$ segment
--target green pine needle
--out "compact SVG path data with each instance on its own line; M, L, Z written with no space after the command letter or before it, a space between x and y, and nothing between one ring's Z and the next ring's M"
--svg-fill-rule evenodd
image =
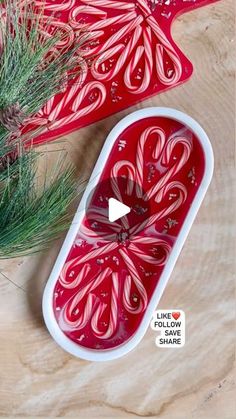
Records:
M31 149L18 158L13 165L7 167L4 173L0 174L0 259L5 258L21 256L34 253L48 246L50 242L59 236L61 232L68 228L69 220L68 214L66 214L68 207L76 196L76 185L74 179L74 170L70 167L63 171L62 159L58 160L57 169L53 172L48 170L46 174L48 180L47 181L45 175L37 177L37 164L38 154ZM43 185L39 186L40 180Z
M67 75L75 76L76 72L84 70L80 68L80 60L78 54L75 58L75 53L82 44L86 42L86 35L77 38L73 46L61 48L59 54L53 54L52 51L58 41L62 41L66 38L59 29L52 32L50 24L53 17L46 17L42 11L35 7L34 2L30 3L25 2L24 7L19 7L18 0L5 0L4 5L0 5L0 15L6 9L6 24L1 26L0 31L1 31L3 43L0 54L0 109L5 109L10 106L18 103L27 116L31 116L40 110L43 105L52 97L61 91L66 79ZM0 125L0 143L4 141L7 134L6 128ZM48 37L42 34L42 27L45 32L49 31L52 36Z

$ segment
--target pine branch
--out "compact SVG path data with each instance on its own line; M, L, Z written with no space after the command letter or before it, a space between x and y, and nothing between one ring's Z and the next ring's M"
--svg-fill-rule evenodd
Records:
M44 11L36 7L33 2L28 4L27 0L21 7L17 0L4 0L4 6L0 6L0 14L6 12L6 23L0 27L2 42L0 57L0 110L11 110L11 107L18 105L20 110L24 113L26 118L38 112L47 101L61 91L66 81L82 71L80 58L77 53L79 49L86 41L86 35L78 36L74 43L69 47L61 48L59 53L54 49L58 42L63 43L65 36L59 29L52 33L51 24L53 17L48 17L44 15ZM8 130L8 126L3 122L0 126L0 143L4 140ZM49 36L44 34L49 32Z
M72 167L65 169L61 160L57 163L53 175L47 170L42 177L38 179L37 164L39 153L29 149L25 150L23 143L34 134L28 133L24 136L16 136L14 132L19 132L20 125L29 122L30 117L34 115L51 97L60 92L67 77L72 77L80 66L79 57L76 53L81 44L78 42L68 48L61 49L59 54L53 54L53 49L58 41L63 41L64 35L57 31L53 33L51 37L46 37L42 28L50 33L50 24L52 17L45 18L43 10L39 10L33 3L25 3L20 6L18 0L6 0L0 3L0 13L6 13L5 25L1 25L0 29L2 42L0 46L0 258L15 257L33 253L45 247L61 233L68 225L69 218L66 214L68 207L76 195L76 187ZM87 37L83 35L83 43ZM43 186L39 187L39 179Z
M20 256L36 252L48 246L49 243L60 235L68 226L70 218L67 214L68 207L76 196L76 184L73 180L74 170L70 167L63 171L63 162L61 158L53 172L48 170L46 174L38 178L37 175L37 166L38 154L31 149L21 155L12 165L8 164L4 172L0 173L0 258L4 258ZM40 180L43 185L39 187Z

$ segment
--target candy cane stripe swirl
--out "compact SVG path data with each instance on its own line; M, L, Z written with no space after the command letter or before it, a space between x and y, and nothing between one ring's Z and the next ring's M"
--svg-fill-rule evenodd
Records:
M126 11L128 10L132 10L136 7L135 6L132 2L123 2L108 0L109 1L98 0L94 0L92 3L94 4L92 5L96 7L113 8ZM91 4L91 1L92 0L82 0L83 3L87 4Z
M103 303L99 303L98 307L92 318L91 323L91 327L96 337L100 339L109 339L114 333L116 329L117 325L118 307L119 285L119 281L118 274L114 272L113 274L112 272L112 290L111 301L110 314L108 326L106 332L99 330L99 320L106 308L106 305Z
M50 99L46 105L38 112L37 116L33 121L35 126L46 126L40 130L41 134L60 128L65 125L70 124L95 113L102 108L102 115L105 108L106 100L110 100L111 107L116 99L112 97L110 82L118 77L120 83L118 98L122 100L122 90L133 96L142 95L146 92L151 93L152 81L156 80L156 91L160 83L160 88L177 84L181 79L183 69L179 55L152 14L147 0L124 1L104 0L80 0L79 5L76 0L54 1L46 1L36 0L36 6L44 9L46 16L42 15L42 22L48 20L48 13L53 13L48 30L41 24L40 29L43 37L51 38L58 29L64 35L56 44L51 52L55 55L59 55L63 49L68 48L78 41L78 52L75 57L80 68L73 82L62 87L62 95L58 103L57 97ZM65 14L68 20L57 18L57 12ZM3 33L0 29L0 52ZM5 21L3 13L0 20ZM85 64L89 59L89 65ZM23 7L23 2L19 2ZM95 89L97 94L93 94Z
M161 128L157 127L150 127L145 130L142 134L138 143L136 162L137 171L136 180L136 193L139 198L142 196L142 188L141 186L143 182L144 166L144 151L146 144L146 143L150 136L154 134L156 135L157 142L152 154L153 158L153 159L157 160L163 148L165 141L165 134L163 130Z
M144 199L147 200L153 197L170 179L172 177L178 174L179 172L189 159L190 154L192 150L192 142L186 138L181 136L172 136L168 141L163 153L161 161L163 165L169 165L170 159L175 147L179 144L183 147L183 153L180 160L173 164L173 165L159 181L145 194Z
M51 130L59 127L64 124L68 124L75 121L84 116L88 114L92 111L102 106L106 98L106 90L103 84L96 82L90 82L82 88L79 94L74 100L72 104L72 109L74 112L69 116L61 119L50 124L50 128ZM94 89L98 89L99 92L98 97L94 102L80 109L79 108L85 97L89 95ZM49 116L49 120L53 121L55 117L54 111ZM66 101L66 96L61 103L61 109L63 106L63 102Z
M122 13L118 16L108 17L90 25L89 28L92 34L98 38L105 35L105 29L119 24L127 22L127 24L117 30L115 34L99 46L88 50L84 55L91 56L98 55L94 59L91 70L95 79L102 81L107 81L113 79L124 67L124 84L128 91L134 94L140 94L146 91L150 85L154 68L161 83L168 86L176 83L180 80L182 73L182 66L179 56L154 18L146 0L137 0L135 4L131 2L93 2L93 7L99 7L116 9ZM139 86L133 83L133 75L142 57L144 57L144 71L141 82ZM113 57L115 58L115 63L112 69L100 72L101 65ZM172 70L167 71L164 56L164 52L168 56L172 66ZM126 46L124 40L127 34L130 34L130 40ZM98 30L100 31L98 36L94 34ZM81 0L85 3L88 4L88 0ZM95 11L93 15L99 15ZM138 44L141 37L141 45ZM141 14L138 13L138 9Z
M70 328L82 329L87 323L91 316L94 305L95 298L91 292L98 287L103 280L109 275L111 274L111 270L108 268L102 272L94 279L90 280L87 284L79 289L79 290L66 305L63 310L63 320L65 325ZM87 294L88 296L86 302L81 314L78 308L79 316L76 320L72 320L73 311L78 307L81 302L85 297Z

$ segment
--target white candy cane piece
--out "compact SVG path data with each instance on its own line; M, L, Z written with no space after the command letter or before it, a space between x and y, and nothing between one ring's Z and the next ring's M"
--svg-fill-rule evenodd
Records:
M84 239L89 238L97 238L98 236L102 238L103 241L112 241L116 240L117 234L115 233L111 234L111 233L104 232L99 230L97 232L87 227L83 224L80 227L80 233L81 235Z
M62 312L60 316L58 321L60 326L62 330L69 330L74 329L79 330L85 327L86 325L89 321L93 312L94 307L97 299L95 295L93 294L89 294L86 302L82 312L81 313L78 309L79 317L78 314L75 320L71 320L71 315L68 314L68 309L70 302L64 307L63 306Z
M96 277L91 279L85 286L78 290L74 296L70 299L66 306L66 310L65 311L67 318L70 318L73 314L73 312L86 295L88 295L102 283L104 279L111 275L112 271L110 268L106 268Z
M138 236L134 235L136 236L132 236L132 243L139 244L152 244L154 245L160 242L162 245L163 240L159 239L155 237L148 237ZM131 236L130 237L131 239Z
M89 15L96 16L96 18L106 19L107 15L107 13L103 11L92 6L84 5L73 8L70 12L69 17L69 22L70 26L74 29L78 29L85 28L87 25L76 20L78 15L82 13L83 14Z
M165 255L164 255L158 259L158 257L156 257L149 255L141 250L139 247L134 244L132 240L129 246L129 250L133 251L135 255L139 257L142 260L148 263L156 265L161 266L165 264L170 252L171 248L171 247L166 241L158 239L157 238L153 244L156 246L160 247L165 251ZM146 245L145 240L146 238L144 237L142 242L140 244L144 245L145 243Z
M185 201L187 197L187 191L186 187L180 182L174 181L166 185L164 185L157 195L157 202L161 202L166 194L166 193L170 191L170 189L177 188L179 191L179 197L166 208L165 208L153 215L148 218L141 223L134 226L130 229L130 233L131 235L135 235L137 234L144 229L145 229L154 224L162 218L167 216L178 209Z
M137 94L144 93L142 92L146 91L150 84L152 75L153 67L152 44L152 40L151 29L147 27L143 27L143 36L144 46L139 46L137 49L135 54L132 58L126 69L124 76L124 82L130 92ZM131 78L143 54L145 54L145 65L143 78L142 82L140 86L132 85Z
M43 126L47 124L48 122L49 121L45 118L40 117L36 116L31 118L27 121L27 120L25 121L24 126L26 127L27 122L30 124L39 126ZM43 131L40 131L40 135L42 132Z
M124 44L120 44L114 47L100 55L94 60L91 69L91 71L94 77L98 80L102 80L107 81L115 77L124 65L128 57L132 52L134 48L139 40L142 30L139 25L134 31L131 38L126 46ZM103 74L99 72L99 66L105 61L113 55L119 51L119 50L123 50L118 59L114 67ZM120 48L116 50L117 46Z
M81 90L77 97L73 102L72 109L74 113L68 116L58 120L51 124L49 128L52 129L58 128L63 125L73 122L95 110L101 107L104 102L106 98L106 89L104 85L98 82L90 82L84 86ZM98 89L99 93L97 99L89 105L88 105L81 109L77 110L84 99L93 89ZM51 120L51 116L49 115L48 119Z
M96 31L107 28L107 27L128 22L129 22L137 17L137 13L135 12L126 12L126 13L112 17L96 22L93 23L89 25L89 30L92 34L95 30ZM102 31L102 34L104 34L104 31Z
M65 104L66 106L75 95L78 91L83 85L87 77L88 71L88 66L85 60L84 60L80 58L80 60L78 64L80 68L79 75L73 82L71 87L68 92L65 99Z
M45 115L49 115L52 110L52 109L54 102L55 98L54 96L48 100L43 109L42 112Z
M84 39L84 41L89 41L90 39L95 40L93 39L101 37L104 33L104 31L102 30L99 30L95 31L83 34L83 32L79 32L82 33L82 39ZM79 50L81 55L82 52L84 52L82 48L82 46Z
M169 180L179 172L189 159L192 149L192 142L184 137L176 136L172 136L174 137L170 137L163 151L163 155L161 161L163 165L168 165L170 161L171 156L176 145L181 144L183 147L183 152L180 160L175 163L161 178L156 184L147 191L143 198L144 200L148 200L154 196L164 185L166 185Z
M0 54L2 53L3 47L5 41L5 37L6 21L6 17L2 12L2 15L0 10Z
M121 169L124 168L127 172L127 184L126 191L125 191L127 195L131 195L133 191L134 184L136 171L134 166L130 161L126 160L121 160L123 161L118 161L113 167L111 171L111 185L114 193L118 200L122 201L122 195L119 187L118 182L119 177L121 177L119 174Z
M168 39L160 27L155 19L152 15L150 8L145 0L137 0L136 2L138 6L143 12L147 22L158 39L160 43L156 47L156 68L159 79L164 85L168 85L173 84L178 82L182 74L182 67L180 59L178 55ZM174 71L172 76L168 77L165 73L163 55L164 49L172 61L174 67Z
M127 195L131 195L134 187L135 173L135 169L133 164L128 161L124 160L116 163L111 171L111 181L110 179L112 189L117 199L122 202L122 196L119 185L119 174L120 170L124 167L126 170L128 175L127 178L127 184L126 191L125 191ZM124 228L127 229L129 228L129 225L127 216L123 216L120 220Z
M109 227L112 230L116 232L119 232L120 230L120 226L118 223L114 222L112 222L112 225L110 222L107 215L107 210L101 208L99 212L99 209L95 210L96 209L89 209L87 212L87 218L88 222L90 220L95 221Z
M138 143L137 149L136 160L136 193L138 198L141 198L143 194L142 183L143 185L144 167L144 155L146 143L151 135L156 134L155 141L155 145L152 156L156 160L158 159L163 148L165 143L165 132L160 127L154 126L155 127L150 127L144 130L142 134Z
M77 112L79 107L84 99L92 90L97 89L98 89L99 92L98 99L90 105L87 107L93 110L98 108L104 103L106 96L106 89L103 84L102 84L98 82L91 82L84 86L84 87L74 101L72 105L72 111ZM81 109L80 112L82 111Z
M99 39L102 35L103 37L104 31L102 30L91 32L90 29L88 33L86 30L84 32L83 29L81 29L79 30L78 38L78 42L79 42L81 46L80 45L78 52L79 50L80 57L89 58L90 49L90 45L91 41L94 42L100 42ZM92 62L92 58L94 59L95 56L90 58Z
M55 44L57 48L62 48L69 47L71 46L75 39L75 34L70 25L65 23L58 20L53 20L53 21L49 23L55 28L56 28L55 35L57 32L57 30L65 34L60 35L60 40Z
M171 212L172 212L179 208L185 201L187 197L187 189L181 182L173 181L163 187L157 194L155 198L156 203L160 203L163 199L166 194L172 189L177 188L179 192L179 196L177 200L168 208L170 209L171 207Z
M63 48L67 47L69 48L71 46L75 39L75 34L73 30L70 25L69 25L64 22L57 20L50 20L50 28L53 28L53 31L50 30L48 26L48 19L50 19L46 16L42 17L42 22L43 23L39 24L40 33L43 38L50 38L56 35L58 31L60 34L59 39L55 44L55 48ZM45 22L43 22L44 19Z
M123 302L125 307L128 312L135 313L135 314L140 313L144 311L147 305L148 300L146 291L144 287L137 271L133 262L130 258L126 249L127 248L121 249L120 247L119 251L122 256L125 263L130 273L126 278L124 285L123 298ZM138 306L134 307L131 303L130 298L131 282L131 276L140 297Z
M158 77L162 84L167 85L172 85L178 82L182 74L182 65L180 61L178 56L176 56L176 53L172 51L168 51L168 54L171 59L174 66L173 74L171 75L165 74L164 61L163 55L166 48L162 45L157 45L156 48L156 68Z
M87 213L87 220L91 222L92 221L97 222L95 223L100 223L99 229L96 231L93 226L91 226L87 227L84 223L81 224L80 229L80 233L86 240L86 238L99 237L97 236L102 237L103 240L108 241L112 241L116 240L117 234L120 230L121 226L117 223L113 222L112 224L108 221L107 215L101 213L101 212L93 210L88 210ZM108 226L111 231L112 229L112 233L108 233L107 231L103 231L102 228L104 226Z
M80 256L73 259L73 264L72 262L71 268L85 262L87 262L90 260L105 254L116 249L118 245L117 243L108 243L110 244L106 244L96 249L92 250L82 257Z
M143 22L143 17L141 16L137 16L134 20L130 22L126 25L121 28L113 35L106 41L104 43L102 46L99 46L84 52L83 55L89 57L97 54L101 54L107 50L112 47L117 43L124 37L132 31Z
M106 332L99 330L99 322L101 317L107 306L105 303L100 302L95 312L92 317L91 322L91 327L96 337L100 339L109 339L114 333L117 327L118 313L118 306L119 282L118 275L115 271L112 274L112 290L111 297L110 314L108 326Z
M108 277L112 272L110 268L107 268L96 277L91 280L72 297L63 308L62 313L59 320L60 325L63 330L70 328L82 329L87 323L91 317L93 311L96 298L91 292L98 287L106 277ZM77 307L86 295L88 295L86 303L82 313L80 311ZM77 308L79 315L75 320L71 320L71 317L76 309Z
M74 7L76 0L70 0L66 2L65 1L61 2L57 2L56 4L46 3L43 1L38 1L36 0L35 4L37 5L35 6L43 6L44 11L45 10L56 11L61 11L70 10Z
M54 108L53 110L51 106L51 111L48 116L48 120L51 121L52 121L56 120L61 111L64 107L65 101L65 95L61 100Z
M133 312L134 307L133 306L130 301L130 297L131 285L132 282L131 277L130 275L127 275L124 282L123 297L123 304L125 308L128 312Z
M131 2L124 2L108 0L93 0L93 6L97 7L112 8L120 10L131 10L135 9L135 4ZM82 0L83 3L87 4L91 4L91 0Z
M71 266L73 261L73 260L66 263L65 263L59 277L59 282L64 288L71 289L76 288L81 282L84 277L86 277L91 268L89 264L85 264L81 269L78 275L77 275L75 279L72 278L74 277L70 277Z
M51 112L52 113L46 115L49 115L49 120L54 121L52 120L56 120L62 109L74 98L77 93L81 88L83 84L84 83L88 73L88 67L85 61L81 60L78 64L80 65L81 70L77 79L75 79L77 80L72 82L72 86L68 89L67 88L67 93L65 94L61 100L57 105L52 112L52 106L50 110Z
M80 38L85 46L80 48L80 54L87 57L95 55L99 52L99 57L101 61L101 55L100 46L92 50L89 47L89 42L98 38L104 35L104 29L107 27L112 26L118 23L124 23L134 19L138 15L134 12L129 12L124 14L105 19L105 16L99 16L103 19L92 24L88 23L75 23L76 27L80 29L82 34L80 34ZM83 35L83 30L85 30L86 35ZM87 34L88 29L89 27L89 31ZM97 15L97 11L96 13L95 17ZM93 14L92 12L91 10L91 14Z
M147 0L136 0L136 4L147 18L152 13L151 10L148 5L146 1Z
M107 72L105 73L100 73L98 70L99 66L100 66L106 61L110 58L117 54L117 53L121 51L126 47L122 44L118 44L120 45L117 45L104 52L101 56L98 56L98 58L94 60L91 68L91 72L94 78L101 81L102 80L108 80L109 76L108 78ZM113 71L109 70L109 74L111 74L111 72Z
M124 14L108 18L107 17L107 13L105 12L101 12L105 14L98 16L98 12L95 12L95 10L93 14L91 9L90 14L95 16L96 17L100 17L100 22L99 20L93 23L81 23L74 20L70 21L71 26L77 29L87 31L89 26L89 33L85 35L87 35L87 40L92 39L94 39L94 35L96 32L96 39L98 36L98 32L100 32L99 35L100 36L104 35L104 29L110 26L111 26L128 22L136 18L137 17L137 13L133 11L131 12L127 12ZM74 19L76 18L78 13L73 13L73 15L72 15ZM97 9L93 8L93 9L98 10L100 9Z
M130 275L127 275L124 282L123 297L123 303L124 307L129 313L133 314L137 314L143 311L145 308L142 307L142 304L136 308L134 306L131 302L131 291L132 279ZM132 302L136 302L138 301L134 301Z
M146 19L148 23L159 40L162 44L157 44L156 49L156 68L158 77L162 84L167 85L175 84L180 80L182 73L182 65L179 57L175 50L164 33L161 29L156 21L153 17L154 16L150 16ZM174 69L172 76L165 75L164 61L163 56L164 50L170 58L172 62Z

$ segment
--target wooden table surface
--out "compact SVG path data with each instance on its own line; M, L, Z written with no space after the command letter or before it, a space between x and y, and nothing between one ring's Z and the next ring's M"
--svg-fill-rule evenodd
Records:
M182 16L176 22L173 29L174 38L194 63L195 71L191 80L187 83L71 135L67 146L76 161L81 175L86 177L91 171L107 134L117 121L135 109L155 105L175 107L193 116L206 130L211 140L215 155L215 171L212 183L160 303L159 308L177 308L185 310L187 323L186 345L181 349L160 349L155 346L155 333L150 329L136 349L121 359L105 363L94 363L74 358L58 347L50 337L43 323L41 311L42 292L61 243L55 243L49 252L28 258L0 262L0 416L58 416L112 418L150 417L168 419L209 418L230 419L236 418L233 368L234 352L234 271L235 195L233 190L234 176L234 48L234 0L223 0L217 3Z

